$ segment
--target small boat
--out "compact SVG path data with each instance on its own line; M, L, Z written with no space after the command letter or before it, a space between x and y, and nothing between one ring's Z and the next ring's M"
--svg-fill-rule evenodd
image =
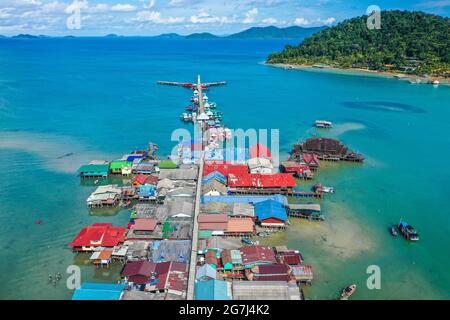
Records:
M252 245L254 244L253 241L247 238L242 238L241 242L248 245Z
M322 189L323 192L326 193L334 193L334 189L333 187L329 187L323 186Z
M316 120L315 123L315 127L318 128L332 128L333 125L332 122L323 120Z
M190 105L186 107L186 111L193 111L194 109L194 107Z
M341 300L346 300L352 295L353 295L356 290L357 286L356 287L355 283L344 288L341 293Z
M39 219L37 219L35 223L38 225L42 224L41 223L41 220Z
M398 234L397 226L393 225L389 228L389 229L392 236L396 237Z
M262 237L266 237L270 236L270 233L265 231L261 231L263 232L259 232L258 231L257 236Z
M405 221L401 220L397 227L402 236L406 238L407 240L412 241L418 241L419 239L419 235L415 229Z

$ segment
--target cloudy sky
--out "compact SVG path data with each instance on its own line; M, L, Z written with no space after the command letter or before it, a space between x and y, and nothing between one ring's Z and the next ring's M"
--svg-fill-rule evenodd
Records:
M396 9L419 10L446 16L450 16L450 0L298 0L0 0L0 34L11 35L21 33L57 35L102 35L110 33L125 35L152 35L170 32L185 34L196 32L211 32L217 34L229 34L254 26L276 25L280 27L294 25L306 27L324 25L331 25L350 17L364 14L369 5L377 5L382 9ZM76 13L79 7L80 24L76 23Z

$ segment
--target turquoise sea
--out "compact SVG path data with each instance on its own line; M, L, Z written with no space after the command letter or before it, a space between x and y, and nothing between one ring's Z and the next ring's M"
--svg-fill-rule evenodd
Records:
M118 268L97 270L87 264L83 256L75 257L67 245L83 226L99 221L125 225L130 215L126 210L107 216L91 215L84 204L94 186L81 186L75 170L84 162L98 158L116 158L151 141L159 143L161 155L168 154L174 145L170 140L171 131L183 126L178 117L187 105L190 92L184 89L156 85L156 80L195 81L199 72L205 81L228 81L226 86L213 89L209 95L223 111L226 122L231 128L279 128L281 154L287 154L294 142L316 134L339 138L353 149L366 155L367 160L363 165L347 164L326 164L315 180L334 187L337 192L321 202L327 221L321 224L292 221L290 231L262 241L286 244L301 251L306 261L315 268L315 280L312 287L305 290L309 299L334 299L343 286L352 283L359 285L354 299L450 299L450 250L450 211L447 197L450 193L450 136L447 131L450 114L450 87L410 84L406 82L366 75L350 75L317 71L285 70L262 65L268 53L282 49L284 41L194 40L160 40L141 38L76 38L44 39L0 39L0 217L0 299L69 299L73 293L65 287L65 269L72 264L82 265L82 280L116 281ZM416 227L421 235L420 243L409 243L401 238L392 238L386 228L402 217ZM368 265L378 265L381 270L381 290L369 290L366 285ZM317 131L310 126L318 118L334 121L335 127L329 131ZM55 286L48 283L48 274L63 273L63 279ZM299 182L299 189L308 189L311 185ZM43 224L34 224L40 218Z

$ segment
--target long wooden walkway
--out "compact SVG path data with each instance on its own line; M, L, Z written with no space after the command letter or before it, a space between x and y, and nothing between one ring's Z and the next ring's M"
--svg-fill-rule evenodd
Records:
M200 207L202 184L203 177L204 159L204 153L202 152L200 159L198 178L197 185L195 203L194 217L192 235L191 251L189 271L188 285L187 296L187 300L194 300L195 279L197 258L198 246L198 216L200 212Z

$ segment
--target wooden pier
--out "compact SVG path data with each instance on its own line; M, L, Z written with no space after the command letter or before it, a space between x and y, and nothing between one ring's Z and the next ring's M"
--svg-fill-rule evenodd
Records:
M321 212L321 208L319 204L288 204L288 215L291 217L299 218L316 221L324 221L325 217L319 212Z

